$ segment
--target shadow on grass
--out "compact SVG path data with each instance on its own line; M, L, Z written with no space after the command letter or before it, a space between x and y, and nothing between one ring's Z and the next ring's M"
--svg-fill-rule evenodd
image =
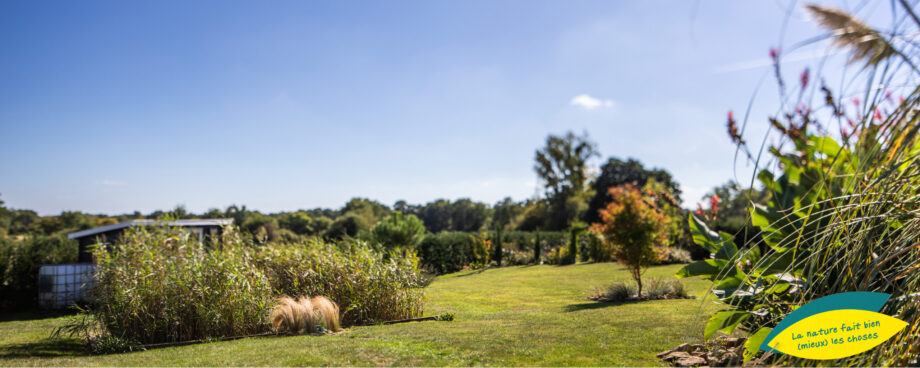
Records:
M482 273L488 268L482 268L468 273L457 275L457 277L463 277L470 276Z
M565 312L574 312L584 310L589 310L598 309L622 305L628 304L639 303L649 301L647 300L627 300L629 301L617 302L588 302L576 304L571 304L564 307Z
M60 317L62 316L73 315L77 313L75 310L68 310L61 311L46 311L38 310L14 312L4 313L0 313L0 322L7 322L22 321L35 320Z
M0 345L0 359L39 357L81 356L88 355L84 345L78 340L74 339L53 339L48 338L33 342L16 344Z

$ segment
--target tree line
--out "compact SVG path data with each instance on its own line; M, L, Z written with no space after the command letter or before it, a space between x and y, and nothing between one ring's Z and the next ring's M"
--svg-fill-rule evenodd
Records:
M518 201L507 197L493 204L476 201L469 198L438 199L422 204L412 204L400 199L391 206L366 198L353 198L337 209L322 208L304 209L289 212L267 213L249 209L244 205L232 205L222 209L214 208L202 213L193 213L180 205L168 211L159 210L145 214L138 211L118 215L90 214L77 211L65 211L55 216L40 216L34 211L26 209L9 209L0 199L0 236L58 235L134 219L159 219L232 218L237 226L254 237L270 241L293 239L304 236L318 236L330 239L353 237L369 232L379 223L397 212L409 218L417 218L427 233L448 231L469 232L485 231L565 231L601 221L600 212L611 200L609 189L629 184L638 188L664 194L672 205L666 214L675 218L686 218L687 210L680 207L682 193L679 185L668 171L658 168L648 168L636 159L610 157L595 170L591 170L590 160L599 156L596 145L586 134L579 135L569 132L562 135L548 135L544 146L535 150L534 169L543 188L541 195ZM710 192L710 198L722 198L725 209L717 214L726 231L743 223L745 198L751 198L750 193L744 193L735 183L728 183ZM672 221L671 245L692 247L685 221ZM741 212L734 214L730 208L739 208Z

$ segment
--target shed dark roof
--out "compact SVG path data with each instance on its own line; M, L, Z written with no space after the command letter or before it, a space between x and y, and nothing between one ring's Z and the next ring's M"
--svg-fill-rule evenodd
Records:
M233 224L233 219L192 219L165 221L157 220L141 219L139 220L132 220L119 223L76 232L68 234L68 239L75 239L94 235L114 230L116 230L132 226L164 226L195 227L222 226Z

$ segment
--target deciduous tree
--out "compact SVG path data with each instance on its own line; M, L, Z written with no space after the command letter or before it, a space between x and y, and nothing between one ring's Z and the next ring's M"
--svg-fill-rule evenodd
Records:
M605 209L601 210L602 222L592 225L592 231L604 235L604 241L614 247L614 255L618 261L627 267L638 286L638 295L641 296L642 288L641 276L644 270L656 260L656 254L653 249L653 245L667 242L667 233L665 227L668 221L667 217L660 213L651 199L646 197L634 185L628 184L608 189L612 199Z

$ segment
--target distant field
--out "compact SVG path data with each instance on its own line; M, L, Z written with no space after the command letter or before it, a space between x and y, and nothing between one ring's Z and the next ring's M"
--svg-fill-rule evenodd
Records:
M454 322L425 322L352 328L335 336L304 336L253 338L102 356L86 356L76 343L62 344L44 339L67 318L26 319L25 315L4 316L0 325L0 366L84 366L88 365L173 366L274 366L278 365L319 366L458 366L481 365L510 366L612 366L661 365L654 354L685 342L700 341L707 316L719 307L710 300L665 300L626 304L603 304L584 300L593 289L616 280L629 280L627 270L614 263L563 266L520 266L452 274L439 277L429 287L425 315L455 313ZM680 265L651 267L645 277L672 277ZM702 297L710 283L694 278L686 282L691 294Z

